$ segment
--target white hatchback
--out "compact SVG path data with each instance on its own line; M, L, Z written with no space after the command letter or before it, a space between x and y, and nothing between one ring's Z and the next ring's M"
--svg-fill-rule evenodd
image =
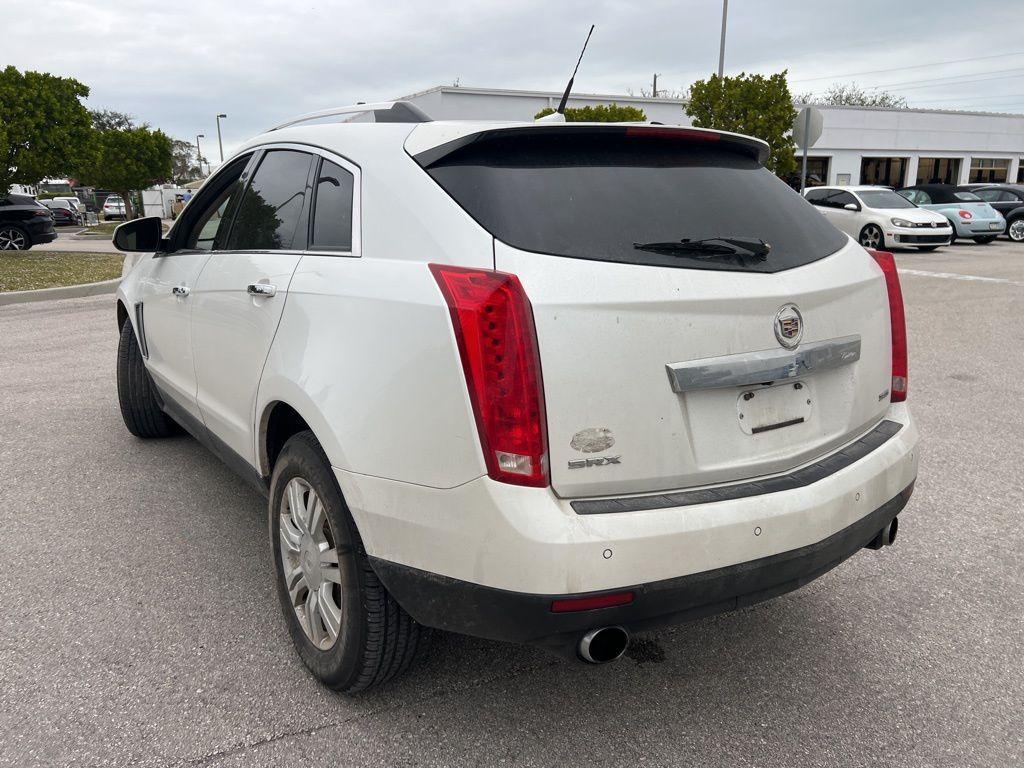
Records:
M824 186L805 189L805 197L832 224L855 239L866 248L912 247L927 251L949 244L953 233L948 220L941 214L921 208L894 191L885 187L871 186Z
M634 632L749 605L802 586L863 548L891 544L917 474L917 433L907 406L907 347L899 280L891 253L868 252L834 228L763 166L769 148L754 138L678 126L561 123L432 122L402 102L327 111L344 123L298 119L249 141L207 181L164 238L156 218L126 222L114 235L119 249L134 252L117 293L118 391L125 424L138 437L166 437L184 428L265 493L278 594L299 656L324 684L350 692L377 685L406 670L423 653L431 628L536 645L596 664L618 658Z

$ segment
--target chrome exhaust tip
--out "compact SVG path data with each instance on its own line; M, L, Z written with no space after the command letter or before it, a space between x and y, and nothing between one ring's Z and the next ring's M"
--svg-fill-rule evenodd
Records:
M896 517L876 534L874 538L865 545L865 547L874 550L880 550L882 547L892 545L896 539L898 528L898 517Z
M602 664L614 661L623 655L629 644L629 633L619 625L594 629L586 633L581 639L578 646L578 654L581 659L592 664Z

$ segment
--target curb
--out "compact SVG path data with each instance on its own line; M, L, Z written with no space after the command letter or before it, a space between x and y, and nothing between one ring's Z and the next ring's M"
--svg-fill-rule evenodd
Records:
M121 278L100 282L70 286L0 293L0 306L22 303L95 296L115 293L120 282Z

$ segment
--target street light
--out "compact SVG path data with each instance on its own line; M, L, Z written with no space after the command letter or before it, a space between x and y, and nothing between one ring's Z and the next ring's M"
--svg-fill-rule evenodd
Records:
M724 60L726 36L726 30L728 3L728 0L723 0L723 9L721 29L720 48L720 52L718 70L718 76L720 80L723 78L724 68Z
M202 167L202 157L200 143L200 138L205 138L205 134L199 134L196 136L197 156L197 161L201 176L203 172Z
M227 114L218 114L216 117L217 125L218 139L220 159L222 165L224 160L220 123L220 119L225 118L226 120Z

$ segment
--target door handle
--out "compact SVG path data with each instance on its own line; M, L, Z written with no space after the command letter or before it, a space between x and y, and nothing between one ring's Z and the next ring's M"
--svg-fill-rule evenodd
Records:
M247 285L247 292L251 295L263 297L272 297L276 295L277 288L274 285L265 283L257 283Z
M172 294L183 297L188 296L190 292L190 288L185 285L177 285L172 288Z

